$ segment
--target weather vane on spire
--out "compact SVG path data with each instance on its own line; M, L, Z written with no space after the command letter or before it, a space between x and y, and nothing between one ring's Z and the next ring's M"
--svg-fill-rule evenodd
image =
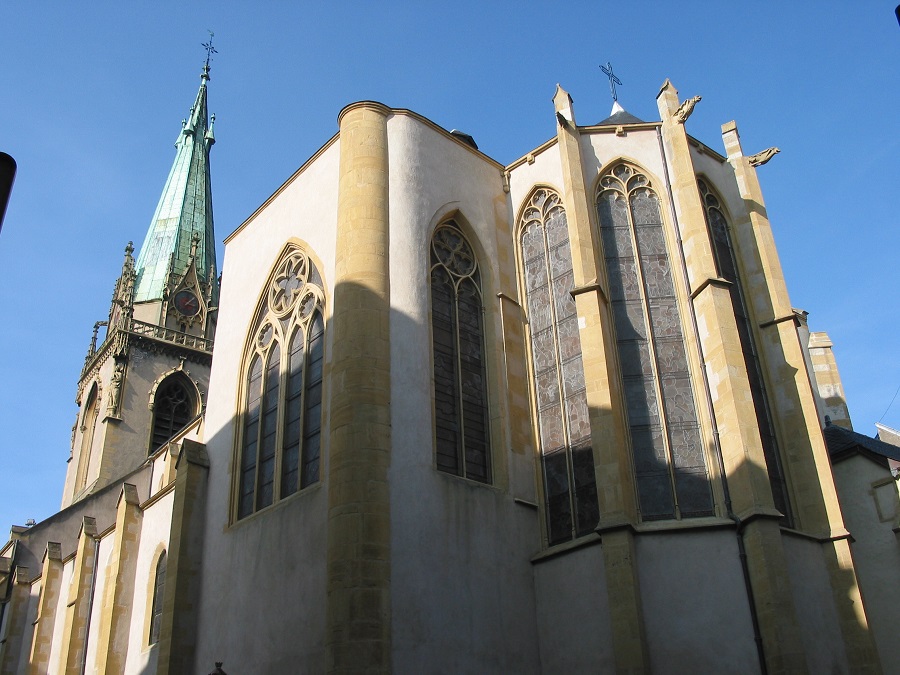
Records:
M607 62L606 66L601 65L599 66L604 73L609 77L611 94L614 102L617 102L617 98L616 85L622 85L622 83L618 77L614 74L612 66L610 62Z
M213 32L208 30L210 37L208 43L202 43L202 46L207 50L207 55L204 70L207 74L210 67L210 62L212 54L218 53L216 49L212 45L214 34Z

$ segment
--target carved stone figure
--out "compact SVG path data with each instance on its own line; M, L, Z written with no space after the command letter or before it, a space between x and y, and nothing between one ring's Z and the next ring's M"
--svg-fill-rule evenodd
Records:
M758 167L767 163L776 154L780 152L779 148L774 146L753 155L748 158L751 166Z
M696 104L702 100L701 96L697 95L689 99L685 100L675 112L673 115L678 123L684 124L689 117L691 115Z
M107 415L113 417L117 416L121 397L121 392L124 376L124 364L117 364L110 383L110 388L108 396L107 409Z

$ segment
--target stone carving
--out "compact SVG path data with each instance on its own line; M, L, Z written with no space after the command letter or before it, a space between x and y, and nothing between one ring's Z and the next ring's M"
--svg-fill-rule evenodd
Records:
M111 380L107 403L107 416L112 417L117 417L117 413L119 408L121 397L121 392L124 376L124 364L119 363L116 367Z
M673 116L678 123L684 124L689 117L691 115L696 104L702 100L702 97L698 95L684 101L676 111Z
M779 148L774 146L753 155L748 158L751 166L756 167L766 164L776 154L780 152Z

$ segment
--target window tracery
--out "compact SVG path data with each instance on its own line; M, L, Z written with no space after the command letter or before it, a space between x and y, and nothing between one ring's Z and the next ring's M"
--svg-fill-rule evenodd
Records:
M487 402L487 388L484 343L483 308L480 286L480 275L473 249L453 221L448 221L435 229L431 244L431 285L436 464L439 470L485 483L491 483L490 429Z
M319 481L324 345L324 298L322 279L312 260L299 248L291 248L277 266L266 288L263 309L252 330L252 339L245 372L245 406L242 420L237 501L237 519L243 518Z
M771 416L748 311L736 257L731 238L729 225L718 197L703 179L698 178L697 183L704 206L704 210L713 246L714 254L719 275L731 283L730 292L760 434L765 461L775 506L785 517L789 524L791 516L787 487Z
M591 532L597 526L599 511L581 347L576 307L571 293L574 288L574 276L566 215L558 194L546 188L538 188L531 196L520 220L520 243L531 350L533 393L537 415L548 540L553 545Z
M167 377L157 388L153 400L153 418L150 450L151 454L167 442L187 425L197 413L196 395L192 392L193 386L182 374L176 373Z
M641 514L644 520L713 515L713 507L708 474L683 337L681 316L678 308L658 197L648 177L631 165L621 162L599 181L597 207L615 329Z

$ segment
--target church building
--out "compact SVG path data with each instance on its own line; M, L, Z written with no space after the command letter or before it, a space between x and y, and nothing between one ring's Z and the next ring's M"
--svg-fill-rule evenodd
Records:
M30 527L15 526L0 553L0 675L58 673L188 674L220 669L229 673L748 673L893 672L891 630L872 631L831 469L804 316L789 299L757 173L778 149L745 155L735 122L723 125L720 151L687 134L686 125L700 96L683 100L667 79L656 97L661 121L641 121L616 103L610 116L595 124L579 124L570 95L558 86L547 114L549 140L505 167L481 152L471 135L442 128L414 111L362 100L339 111L337 132L226 239L221 288L217 270L209 164L214 135L207 109L208 60L191 113L179 132L175 161L136 260L129 243L107 321L99 321L77 387L78 411L60 512Z

